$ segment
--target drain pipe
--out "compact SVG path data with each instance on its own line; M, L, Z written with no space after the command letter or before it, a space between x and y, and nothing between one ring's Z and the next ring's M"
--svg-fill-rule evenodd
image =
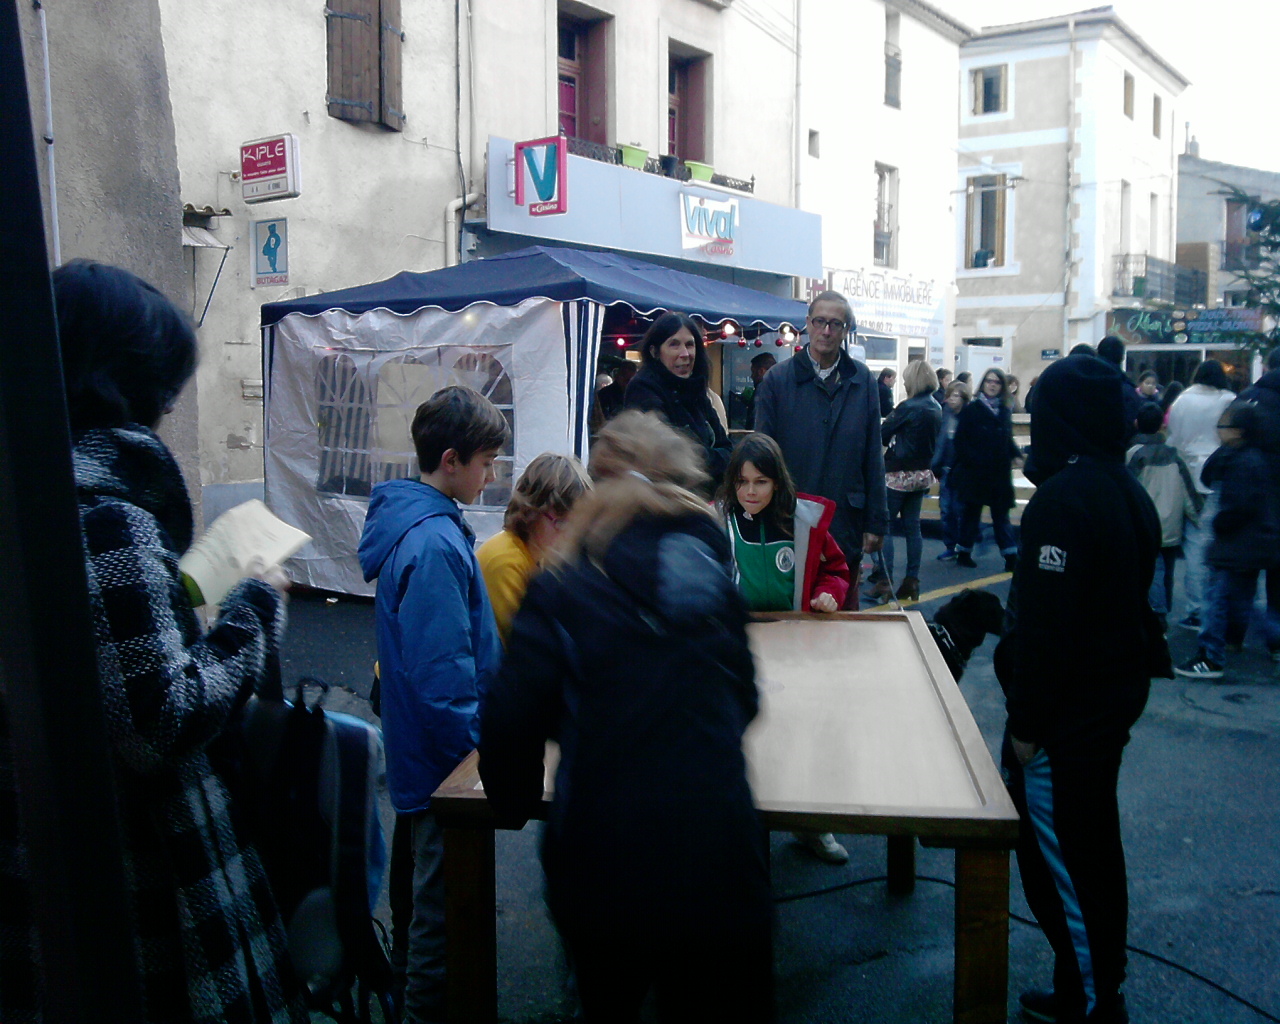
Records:
M62 264L57 201L51 84L48 36L45 9L41 0L33 0L33 7L37 11L41 37L43 64L43 81L45 113L45 128L42 138L46 145L46 154L49 201L50 235L52 244L53 263L55 267Z
M480 197L480 193L469 193L464 196L452 200L446 205L444 213L444 235L445 261L444 266L448 267L457 265L460 261L459 240L459 215L461 211L478 201Z

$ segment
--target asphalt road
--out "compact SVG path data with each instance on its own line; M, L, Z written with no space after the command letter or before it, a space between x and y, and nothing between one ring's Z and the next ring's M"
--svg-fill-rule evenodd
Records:
M1120 797L1130 882L1130 943L1204 976L1273 1015L1263 1015L1175 968L1133 953L1126 988L1133 1021L1246 1024L1280 1017L1280 828L1274 795L1280 787L1280 676L1267 658L1255 623L1242 654L1231 655L1224 681L1156 680L1146 712L1135 729L1122 772ZM833 893L803 897L814 890L884 875L884 839L846 836L851 863L837 868L819 863L782 834L772 835L774 894L802 897L779 903L776 948L779 1020L788 1024L950 1022L952 973L952 854L944 850L917 850L917 871L922 878L911 897L893 898L878 881ZM542 902L534 825L519 833L498 833L500 1015L507 1022L567 1021L571 1006L562 959ZM365 713L374 651L372 601L311 594L294 597L283 663L286 680L310 673L331 682L336 705ZM1003 725L1003 701L991 667L992 638L974 655L960 687L994 756ZM1039 930L1014 920L1010 938L1010 1020L1017 1020L1016 993L1050 982L1051 957ZM922 581L924 595L998 574L1002 563L994 547L979 548L977 571L935 561L941 543L926 539ZM1175 627L1169 637L1176 663L1194 654L1195 635ZM1029 919L1014 866L1011 911ZM1097 613L1106 616L1107 580L1098 581ZM1003 600L1007 595L1007 577L987 584ZM919 605L927 616L946 596ZM898 566L906 555L898 538Z

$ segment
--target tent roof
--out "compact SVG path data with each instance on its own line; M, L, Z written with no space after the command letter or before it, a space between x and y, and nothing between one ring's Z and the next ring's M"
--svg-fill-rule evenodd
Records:
M381 307L404 315L429 306L456 312L480 301L512 306L533 296L561 301L589 299L605 304L624 302L643 314L659 309L685 311L713 324L730 319L744 325L762 324L775 329L785 322L799 326L805 317L804 303L610 253L558 247L537 246L426 273L402 272L382 282L262 305L262 326L270 326L292 312L313 316L335 308L356 314Z

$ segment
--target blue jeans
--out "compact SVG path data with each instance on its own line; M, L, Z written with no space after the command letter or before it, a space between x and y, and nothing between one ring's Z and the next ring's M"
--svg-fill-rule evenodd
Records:
M961 520L963 512L963 503L953 488L948 485L948 475L943 478L939 491L940 521L943 541L947 551L953 551L961 535Z
M979 503L965 503L963 508L960 537L955 549L966 554L971 552L978 539L983 505ZM1009 509L990 508L993 532L1001 553L1006 556L1017 555L1018 548L1009 519Z
M1256 595L1259 570L1212 569L1201 614L1202 626L1199 638L1200 646L1209 660L1222 664L1225 658L1227 644L1238 645L1244 641ZM1266 644L1269 650L1280 650L1280 617L1273 608L1268 607L1264 622Z
M901 513L906 538L907 562L905 576L919 578L922 553L922 539L920 523L920 513L926 490L902 491L886 488L889 525L889 530L885 535L883 547L885 566L888 577L892 581L894 568L894 542L892 534L892 525L896 517Z
M1161 548L1159 560L1157 562L1149 594L1149 603L1153 612L1161 616L1167 616L1170 612L1174 583L1174 575L1175 567L1180 551L1177 545Z
M1217 511L1217 496L1215 492L1205 497L1198 525L1188 520L1184 525L1183 553L1186 561L1184 588L1186 603L1186 617L1203 619L1209 573L1205 560L1206 551L1213 538L1212 521Z

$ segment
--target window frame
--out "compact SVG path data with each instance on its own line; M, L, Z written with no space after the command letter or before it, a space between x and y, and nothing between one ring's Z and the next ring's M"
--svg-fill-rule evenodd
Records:
M873 265L881 267L896 268L898 264L898 205L900 178L898 168L876 162L875 173L877 178L876 215L873 225ZM881 235L885 236L883 256L879 255Z
M966 199L962 241L964 262L963 269L972 271L1003 270L1009 266L1009 232L1010 222L1008 193L1011 189L1010 179L1014 176L1006 172L987 173L966 176ZM988 216L983 209L985 196L991 196L992 211L991 216L994 250L983 244L983 234ZM984 263L977 262L977 253L992 251L992 256ZM990 182L989 186L981 183Z
M985 65L970 69L970 79L971 99L970 112L973 117L987 117L1000 114L1008 114L1010 110L1009 65L1005 64ZM999 105L990 109L986 109L986 72L999 72Z
M403 107L402 51L405 39L400 0L332 0L323 10L326 21L326 110L330 117L351 123L375 123L394 131L402 131L407 119Z
M1158 93L1153 94L1152 113L1152 134L1154 138L1162 138L1163 109L1162 98Z
M1123 82L1122 107L1124 115L1131 121L1135 119L1135 90L1136 86L1135 77L1126 70L1123 74Z

